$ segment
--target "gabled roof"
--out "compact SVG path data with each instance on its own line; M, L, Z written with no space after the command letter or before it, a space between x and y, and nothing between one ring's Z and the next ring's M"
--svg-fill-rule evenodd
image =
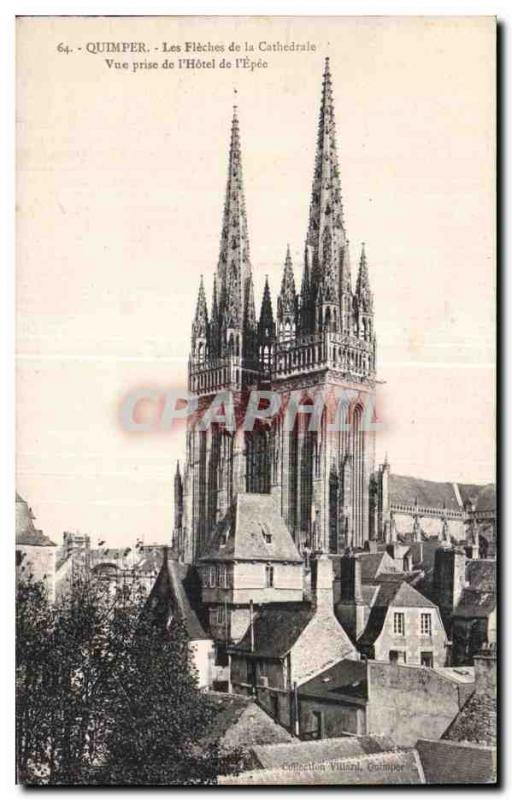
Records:
M463 589L460 600L453 613L453 617L469 619L478 618L486 618L493 612L496 607L496 593L484 591L474 588L467 587Z
M257 494L239 493L236 497L224 518L216 527L201 560L250 560L281 561L301 563L302 561L291 535L280 513L274 498L268 494Z
M407 505L412 506L417 502L418 506L422 507L443 508L443 503L448 510L459 511L460 507L453 483L431 481L409 476L390 474L389 479L389 500L392 505Z
M441 738L445 740L483 744L495 746L497 738L497 714L496 697L474 692Z
M383 580L379 580L379 592L375 601L374 606L397 607L416 607L418 608L429 607L436 608L435 604L428 599L413 587L400 576L397 580L393 580L391 576L382 576Z
M240 695L215 692L207 692L206 696L209 702L215 708L216 713L202 740L205 744L218 742L223 750L231 748L246 748L257 745L274 746L279 743L292 742L292 737L282 726L277 723L251 698Z
M459 489L463 503L469 503L474 504L477 511L496 511L496 495L495 484L491 483L486 485L458 484Z
M466 562L466 579L470 587L484 591L496 592L496 563L494 560L480 559L468 559Z
M301 634L313 617L315 612L313 606L305 602L299 603L276 603L268 604L255 614L253 627L254 645L254 653L260 656L274 658L283 658L291 649ZM230 648L232 652L251 653L251 633L249 628L241 641Z
M358 557L361 568L361 582L364 584L371 584L379 573L381 572L386 561L392 561L387 553L382 551L375 553L360 553Z
M364 700L368 699L367 672L367 665L365 661L350 659L343 659L299 687L299 695L337 699L341 694Z
M389 608L394 607L436 608L435 604L428 599L408 583L401 579L397 581L389 580L389 576L379 584L379 591L370 612L365 629L357 641L358 645L367 646L372 645L378 638L382 630Z
M476 511L496 511L496 501L495 484L482 485L444 482L425 480L411 476L405 476L390 474L389 479L389 500L392 505L403 505L414 506L416 502L419 507L442 508L453 511L462 511L465 504L475 504Z
M166 548L164 548L164 554L161 568L145 605L145 614L158 626L165 632L174 618L180 619L183 623L191 640L206 640L210 638L203 629L195 612L192 608L180 575L180 567L176 561L168 559Z
M275 769L257 769L234 775L219 776L218 782L222 785L277 785L318 786L375 785L379 786L395 784L408 785L426 783L416 750L409 750L381 752L325 761L319 759L314 762L299 762L294 769L287 768ZM321 740L318 744L324 745L330 740Z
M392 751L396 749L394 744L390 738L382 736L349 736L349 737L304 741L294 741L290 743L261 745L251 748L251 753L256 767L266 769L294 767L299 764L304 765L308 764L323 763L340 759ZM301 694L304 687L300 687Z

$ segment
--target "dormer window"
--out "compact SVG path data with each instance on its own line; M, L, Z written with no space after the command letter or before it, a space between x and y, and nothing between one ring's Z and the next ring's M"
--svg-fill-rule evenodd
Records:
M266 525L261 525L261 532L266 545L267 543L269 546L272 542L272 535L270 531Z

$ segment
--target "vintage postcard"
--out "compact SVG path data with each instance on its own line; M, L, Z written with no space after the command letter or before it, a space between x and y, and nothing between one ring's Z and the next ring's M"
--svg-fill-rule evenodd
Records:
M497 690L496 323L496 19L492 17L56 17L17 18L17 255L16 734L17 782L27 785L347 785L494 784L497 778Z

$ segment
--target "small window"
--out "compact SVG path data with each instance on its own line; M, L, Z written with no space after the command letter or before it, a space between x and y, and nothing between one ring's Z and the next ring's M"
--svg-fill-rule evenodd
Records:
M273 587L274 585L274 567L266 564L265 569L265 586L268 587Z
M218 605L216 611L216 621L218 625L224 624L226 620L225 609L224 605Z
M226 565L223 564L218 566L217 586L220 588L227 588L227 576Z
M264 540L266 544L271 544L272 542L272 535L270 531L266 525L261 525L261 532Z
M216 571L214 566L211 566L209 570L209 584L210 588L214 588L216 584Z
M396 663L406 663L406 652L401 650L389 650L389 661Z
M420 658L421 666L429 668L433 668L434 664L433 655L433 651L426 651L421 653Z
M430 636L432 635L432 617L431 613L421 613L420 629L421 635Z
M394 634L399 635L405 635L405 625L404 614L401 612L394 612L394 620L393 624Z

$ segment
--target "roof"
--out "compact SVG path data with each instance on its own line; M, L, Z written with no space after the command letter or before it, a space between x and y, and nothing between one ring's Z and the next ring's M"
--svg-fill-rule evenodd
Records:
M365 661L350 659L344 659L300 686L299 695L318 697L335 700L340 695L345 695L364 700L368 699L367 672L367 666Z
M445 732L441 738L452 741L474 743L496 746L497 734L496 697L474 692Z
M392 505L405 505L414 506L416 502L421 507L441 508L445 507L449 510L457 511L461 510L453 483L447 482L436 482L413 477L390 474L389 479L389 500Z
M427 607L436 608L435 604L424 596L401 577L395 581L389 578L392 576L382 576L383 580L379 579L380 589L375 601L376 606L410 607L423 608Z
M259 745L273 745L279 743L292 741L292 736L280 725L273 720L264 710L260 708L252 698L235 694L209 692L205 695L217 712L203 740L205 743L219 741L222 748L226 749Z
M279 769L293 766L320 763L358 756L380 753L396 750L394 744L390 738L383 736L349 736L345 737L321 739L322 740L299 741L295 740L291 743L272 745L256 746L250 749L254 764L263 769Z
M326 785L389 785L393 784L414 785L425 783L423 772L416 750L407 750L364 755L324 762L299 764L279 769L264 769L243 772L238 775L219 776L218 781L219 785L307 785L311 786Z
M195 612L192 608L180 575L180 568L177 562L169 559L167 555L167 549L163 548L164 552L161 568L146 603L145 610L153 620L155 624L161 626L163 630L167 629L173 618L179 618L183 623L191 640L204 640L210 638L205 632Z
M437 741L424 739L420 739L415 744L419 756L427 784L484 784L496 781L496 749L489 746L455 742L442 739Z
M393 561L385 551L375 553L360 553L358 556L359 562L361 566L361 582L364 584L370 584L385 566L386 562Z
M56 547L56 544L40 530L35 528L34 523L35 518L33 513L27 502L16 492L16 545L39 546L43 546Z
M496 495L495 484L491 483L486 485L462 484L458 484L459 491L464 504L475 504L475 510L480 512L496 510Z
M314 616L315 612L313 606L307 602L295 603L269 603L259 611L255 613L253 628L254 632L254 652L261 656L273 658L283 658L291 649L303 631ZM251 636L250 627L240 642L229 649L233 652L242 651L246 653L251 651Z
M428 599L403 579L393 580L388 576L380 583L379 590L369 616L365 629L358 640L358 645L367 646L372 645L380 635L387 615L388 608L395 607L436 608L435 604Z
M462 511L462 507L467 504L474 504L477 512L496 511L496 493L494 484L481 485L431 481L409 476L390 474L389 479L389 500L392 505L404 505L413 506L417 503L418 507L439 508L445 508L452 511Z
M464 587L461 597L453 613L453 617L470 619L477 618L486 618L493 612L496 606L496 593L493 591L489 592L474 588Z
M255 494L239 493L236 497L224 518L216 527L201 560L249 560L282 561L301 563L302 559L273 497L269 494Z
M466 579L471 588L477 588L481 590L492 591L496 591L496 561L488 559L468 559L466 562Z

